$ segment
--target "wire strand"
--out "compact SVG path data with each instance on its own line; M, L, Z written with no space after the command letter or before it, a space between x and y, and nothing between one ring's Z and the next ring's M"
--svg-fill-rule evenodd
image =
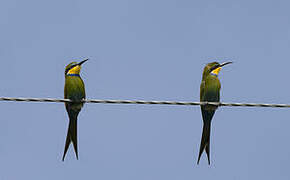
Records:
M234 107L262 107L281 108L290 108L290 104L276 104L256 103L236 103L216 102L190 102L170 101L153 101L133 100L109 100L89 99L85 99L87 100L83 100L80 102L87 103L92 103L113 104L141 104L162 105L179 105L188 106L209 105L221 106ZM45 98L20 98L4 97L0 97L0 101L5 101L26 102L52 102L59 103L72 102L76 102L69 99L65 99Z

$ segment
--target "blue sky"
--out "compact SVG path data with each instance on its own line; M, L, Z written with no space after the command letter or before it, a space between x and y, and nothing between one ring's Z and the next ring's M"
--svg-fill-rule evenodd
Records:
M221 88L221 100L225 102L251 102L290 103L288 76L289 74L290 22L289 1L269 0L246 1L212 0L197 1L181 0L84 0L64 1L14 0L2 0L0 8L0 54L1 62L0 81L0 96L17 97L44 97L63 98L64 69L68 62L91 58L83 67L81 75L86 85L87 97L99 99L128 99L198 101L202 70L205 64L212 61L222 62L230 60L235 63L226 67L220 72ZM165 179L170 180L191 179L289 179L290 144L289 139L290 114L289 109L220 107L213 118L211 137L211 163L209 167L204 154L201 159L200 165L196 165L201 135L202 123L200 108L196 106L126 105L86 104L80 114L78 126L79 154L80 159L76 160L72 148L69 149L65 162L61 162L68 122L64 105L60 103L25 103L1 102L0 141L0 179L104 179L144 180Z

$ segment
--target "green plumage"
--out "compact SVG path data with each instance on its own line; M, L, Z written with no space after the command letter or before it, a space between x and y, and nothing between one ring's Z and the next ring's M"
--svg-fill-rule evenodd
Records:
M203 102L220 102L220 91L221 85L217 75L212 73L215 69L219 68L227 64L231 63L231 62L220 64L216 62L214 62L206 65L204 69L203 74L202 81L200 87L200 101ZM217 106L207 105L202 105L201 108L202 115L203 121L203 129L200 147L197 165L199 163L201 155L205 149L208 159L208 164L210 164L210 136L211 122L216 109L217 109Z
M83 81L79 75L80 74L68 74L70 69L78 65L81 66L75 62L69 64L66 68L64 93L64 97L65 99L69 99L75 101L80 101L85 98L85 87ZM83 106L83 103L80 103L75 102L71 103L65 103L65 105L69 118L69 123L66 140L63 157L62 160L64 161L65 156L69 147L70 143L72 143L74 148L77 159L78 159L77 135L77 117L80 111Z

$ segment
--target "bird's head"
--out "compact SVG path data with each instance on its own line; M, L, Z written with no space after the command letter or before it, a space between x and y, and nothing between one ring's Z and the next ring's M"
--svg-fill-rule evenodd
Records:
M213 63L209 63L204 67L203 74L203 79L208 75L212 73L213 74L217 76L219 73L222 67L228 64L234 63L232 62L225 62L221 64L220 64L217 62L211 62Z
M81 69L81 65L89 59L86 59L78 63L76 62L72 62L66 66L65 71L65 75L71 74L75 74L77 75L79 74Z

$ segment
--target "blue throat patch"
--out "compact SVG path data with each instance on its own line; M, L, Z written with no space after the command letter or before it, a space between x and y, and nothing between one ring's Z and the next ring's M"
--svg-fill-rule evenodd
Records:
M80 77L80 75L78 74L67 74L67 76L76 76Z
M218 75L213 73L209 73L212 75L218 77Z

